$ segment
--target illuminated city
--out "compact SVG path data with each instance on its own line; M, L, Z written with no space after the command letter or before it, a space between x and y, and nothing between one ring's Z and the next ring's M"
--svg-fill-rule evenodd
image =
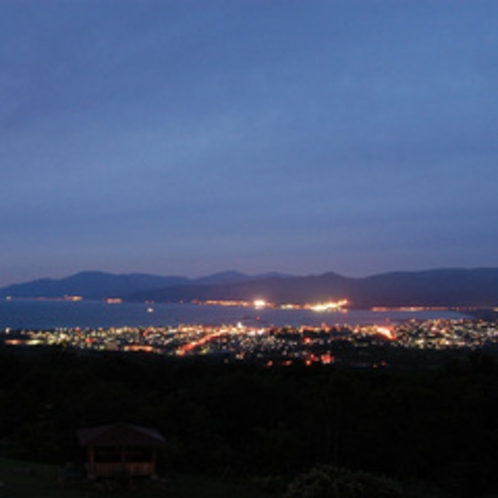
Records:
M5 346L58 346L83 351L109 351L144 352L176 357L210 356L214 358L222 358L225 362L245 360L263 362L269 366L278 363L288 365L295 361L303 362L308 365L315 363L328 364L345 362L344 357L358 357L358 353L367 348L383 348L413 350L432 350L436 351L466 349L471 350L498 345L498 324L494 322L484 322L466 319L457 320L440 319L423 321L411 320L399 324L377 325L344 325L316 327L264 327L239 323L233 325L211 326L194 324L165 327L126 327L89 329L69 328L59 328L52 330L5 330L2 335Z

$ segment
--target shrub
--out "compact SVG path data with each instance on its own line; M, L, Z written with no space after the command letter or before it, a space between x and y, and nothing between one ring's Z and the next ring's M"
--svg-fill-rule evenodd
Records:
M290 484L285 494L285 498L401 498L402 496L400 489L394 481L383 476L378 476L367 472L350 470L328 465L313 468L307 472L300 475Z

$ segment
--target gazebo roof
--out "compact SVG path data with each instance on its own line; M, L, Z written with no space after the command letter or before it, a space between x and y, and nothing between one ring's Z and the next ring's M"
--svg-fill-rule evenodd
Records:
M164 446L166 442L162 435L154 429L127 424L113 424L81 429L77 431L79 442L82 447L95 446Z

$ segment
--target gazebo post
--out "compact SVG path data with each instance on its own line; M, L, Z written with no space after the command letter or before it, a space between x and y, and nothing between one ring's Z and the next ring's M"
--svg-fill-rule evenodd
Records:
M156 455L157 451L156 446L153 446L152 449L152 475L156 475Z
M121 447L121 471L124 473L126 470L126 447L127 446L123 445Z
M95 475L95 452L93 444L88 447L89 466L89 470L92 475Z

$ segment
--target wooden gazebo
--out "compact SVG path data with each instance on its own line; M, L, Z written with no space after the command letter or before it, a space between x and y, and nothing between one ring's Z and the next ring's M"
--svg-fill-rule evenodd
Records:
M87 473L90 478L113 477L125 474L132 477L150 477L156 475L156 469L157 449L166 444L165 439L154 429L125 424L115 424L82 429L77 432L80 445L87 450Z

